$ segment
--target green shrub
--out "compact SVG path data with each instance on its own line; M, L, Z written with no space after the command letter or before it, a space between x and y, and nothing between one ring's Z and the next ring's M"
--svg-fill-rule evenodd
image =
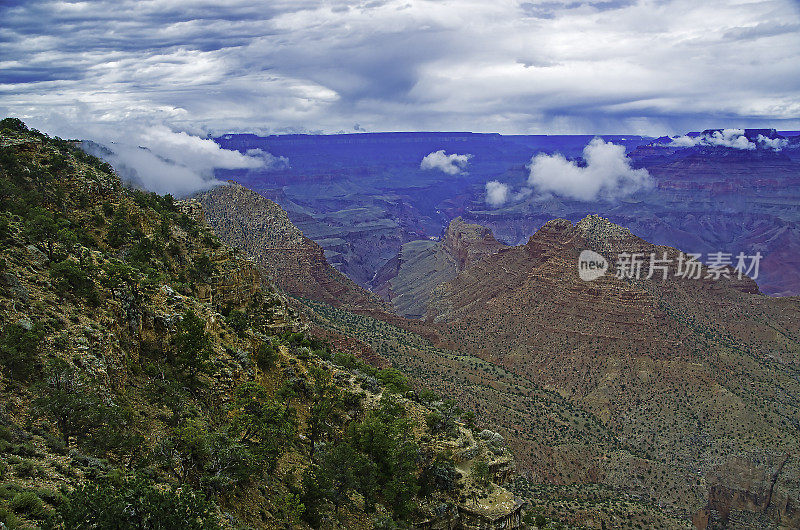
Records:
M134 433L132 411L119 397L113 401L108 401L97 392L80 381L74 368L60 358L54 358L49 363L47 373L47 382L38 388L39 394L34 400L35 407L48 418L52 419L62 436L64 445L68 444L69 437L73 436L77 437L78 444L102 450L114 449L126 454L141 443L141 437Z
M441 400L441 397L435 392L426 388L419 391L418 395L419 399L422 403L432 403Z
M127 243L130 237L132 227L128 218L128 214L123 205L119 206L113 216L106 238L107 243L114 248L118 248ZM106 213L108 216L108 209Z
M436 435L443 434L450 437L455 437L458 433L456 419L461 412L453 401L447 400L441 404L438 408L426 416L426 423L432 435Z
M279 457L290 445L296 431L296 421L293 414L293 409L287 408L272 397L265 388L253 382L248 382L237 387L232 407L232 432L250 446L251 450L266 466L270 470L274 469Z
M111 528L118 530L169 530L177 528L188 530L216 530L219 526L215 517L212 503L203 495L186 487L164 491L156 488L146 481L139 479L112 485L100 485L92 483L81 486L72 491L58 507L57 511L63 522L65 528L80 530Z
M27 380L37 367L37 354L43 333L35 327L29 331L19 324L9 324L4 327L0 333L0 360L7 375L13 379Z
M53 506L57 506L61 504L65 500L65 496L59 491L51 489L45 488L40 488L36 490L36 492L40 498L49 504Z
M57 289L61 294L70 293L94 303L98 302L98 296L93 279L91 278L89 270L77 263L69 260L64 260L53 265L50 272L52 278Z
M30 460L23 459L15 466L14 471L17 477L26 478L33 477L37 470L36 465Z
M48 517L49 513L42 500L34 491L26 491L16 494L11 500L9 506L14 513L24 515L38 520L42 520Z
M40 456L40 452L32 443L28 442L29 443L21 444L17 445L12 448L12 453L25 457L33 457Z
M263 343L257 349L255 353L255 361L257 365L262 371L267 372L273 368L278 358L278 354L275 347L271 344Z
M24 122L18 118L9 117L2 120L0 120L0 130L4 130L14 132L24 132L28 131L28 129Z
M212 276L218 272L218 270L216 266L209 256L203 253L193 263L189 270L190 275L194 280L202 282L208 281Z
M181 479L197 486L208 492L221 493L248 480L258 471L257 460L246 445L234 439L224 430L213 431L207 424L196 421L188 421L171 436L163 439L153 452L156 463Z
M250 327L249 319L246 312L238 310L231 310L225 318L227 323L239 336L243 336L245 331Z
M412 508L412 500L418 489L416 470L418 450L412 431L412 425L403 406L389 396L384 394L377 409L369 411L362 422L357 422L350 425L347 432L347 438L355 450L365 455L376 467L376 488L397 517L405 518Z
M475 481L478 485L485 486L489 485L490 477L488 464L484 459L479 459L474 462L472 468L471 473Z
M380 381L385 385L386 389L393 393L400 393L407 392L411 388L405 375L397 369L391 368L387 368L378 372L377 376Z
M211 353L211 340L205 329L205 321L201 320L192 310L187 310L183 315L181 320L177 327L177 332L173 338L174 356L179 370L190 377L193 383L198 374L207 372L210 368L208 363Z
M458 473L452 460L438 453L433 461L424 466L419 480L420 484L421 494L426 495L436 490L443 491L452 491L455 487Z
M21 525L19 520L14 513L10 511L8 507L4 505L0 505L0 522L4 523L6 528L14 529L20 528Z
M46 445L53 453L65 455L68 451L68 447L64 442L63 438L49 434L45 434L43 437Z
M10 428L6 425L2 425L1 427L0 425L0 440L11 442L9 441L13 441L14 437L12 432Z

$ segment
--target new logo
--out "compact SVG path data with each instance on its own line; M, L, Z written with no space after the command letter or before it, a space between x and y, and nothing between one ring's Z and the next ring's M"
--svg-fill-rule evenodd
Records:
M584 281L593 281L603 276L608 269L609 265L607 260L599 253L587 249L582 251L579 257L578 264L578 270L580 278Z

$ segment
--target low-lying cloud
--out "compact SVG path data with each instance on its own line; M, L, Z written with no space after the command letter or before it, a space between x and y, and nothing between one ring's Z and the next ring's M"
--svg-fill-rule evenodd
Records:
M473 155L471 154L453 154L447 155L444 149L427 154L422 160L420 164L420 169L427 170L437 169L447 174L452 175L459 174L464 171Z
M137 128L108 143L85 142L83 147L91 153L107 161L116 168L122 179L133 185L161 194L171 193L179 198L220 184L214 176L214 169L264 169L288 164L288 159L276 157L262 150L250 150L245 154L222 148L212 140L180 131L176 132L164 125Z
M767 148L771 149L775 151L780 151L789 144L788 140L784 138L769 138L762 135L758 135L757 139L758 143Z
M529 171L528 184L540 194L551 194L584 201L600 199L611 200L629 195L639 190L653 187L653 179L646 169L633 169L623 146L604 141L602 138L595 138L583 149L583 157L586 163L584 167L573 161L568 160L561 154L539 154L533 157L528 165Z
M495 180L486 183L485 187L486 191L486 203L492 207L498 207L503 205L509 200L510 194L510 187L506 184L500 182Z
M709 133L693 136L682 136L674 137L668 146L675 147L714 146L731 148L745 150L754 150L758 148L768 149L779 151L788 145L788 140L781 138L770 138L760 134L753 140L746 137L744 129L723 129Z
M726 147L745 150L751 150L756 149L756 145L744 136L744 129L724 129L710 134L704 134L692 137L688 136L681 136L673 138L669 146L678 147L709 146L715 146Z

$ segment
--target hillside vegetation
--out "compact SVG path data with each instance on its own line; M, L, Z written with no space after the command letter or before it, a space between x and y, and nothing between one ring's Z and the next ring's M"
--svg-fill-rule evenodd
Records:
M0 443L0 520L7 528L400 528L427 521L519 521L520 505L500 483L509 478L514 460L493 432L471 433L470 420L455 404L430 393L412 393L405 375L392 368L379 370L308 335L306 326L282 294L269 287L251 261L220 242L204 221L199 205L125 188L109 165L86 154L73 143L29 130L17 119L0 120Z

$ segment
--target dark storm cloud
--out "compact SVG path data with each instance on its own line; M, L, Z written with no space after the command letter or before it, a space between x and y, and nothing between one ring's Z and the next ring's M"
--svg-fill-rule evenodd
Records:
M786 0L739 3L720 0L483 1L479 0L383 0L379 1L241 0L97 0L75 1L5 1L0 7L0 113L20 116L42 129L73 136L161 126L199 136L231 130L277 131L350 130L355 122L364 130L458 129L509 132L582 132L681 133L690 128L760 125L800 128L800 48L798 3Z

